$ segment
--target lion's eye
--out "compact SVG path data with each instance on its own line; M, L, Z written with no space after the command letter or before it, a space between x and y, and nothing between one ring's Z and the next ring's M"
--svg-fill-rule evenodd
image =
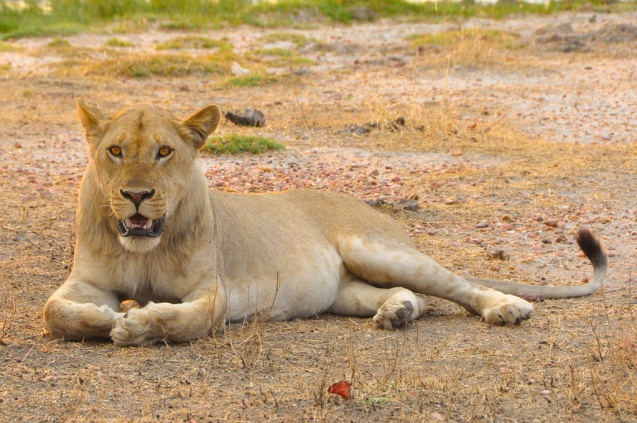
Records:
M163 158L168 156L173 152L172 148L171 148L167 146L163 146L159 148L158 152L158 156L159 158Z
M112 156L117 157L121 157L122 155L122 151L120 147L118 146L112 146L108 148L108 151Z

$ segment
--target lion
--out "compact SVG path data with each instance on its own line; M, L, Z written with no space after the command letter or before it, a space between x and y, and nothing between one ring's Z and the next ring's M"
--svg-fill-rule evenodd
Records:
M141 104L121 110L110 117L78 100L77 110L86 134L89 160L80 186L76 220L76 244L73 268L67 280L49 297L43 312L44 325L52 337L73 340L93 338L111 339L117 346L137 346L162 342L183 342L208 336L227 321L240 321L264 316L274 321L328 314L369 317L382 329L396 329L421 316L427 307L423 293L453 301L490 324L516 325L529 318L534 306L518 296L534 295L552 299L588 295L601 288L607 268L607 255L597 237L584 228L577 235L579 246L593 264L594 280L586 285L570 287L533 286L519 283L459 277L416 249L399 223L354 197L312 190L292 190L276 193L243 195L211 191L198 161L199 151L219 124L221 113L217 105L210 105L181 120L168 111L150 104ZM119 308L124 299L133 299L141 305L124 313Z

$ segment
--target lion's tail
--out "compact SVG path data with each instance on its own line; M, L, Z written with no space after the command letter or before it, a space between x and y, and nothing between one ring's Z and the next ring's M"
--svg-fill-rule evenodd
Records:
M465 278L468 280L477 284L497 290L507 294L520 296L524 298L537 299L546 298L550 299L576 297L586 296L595 292L601 288L606 274L608 257L599 239L588 229L579 229L576 240L580 248L592 263L594 271L594 277L592 281L584 285L574 286L546 286L530 285L521 283L478 278Z

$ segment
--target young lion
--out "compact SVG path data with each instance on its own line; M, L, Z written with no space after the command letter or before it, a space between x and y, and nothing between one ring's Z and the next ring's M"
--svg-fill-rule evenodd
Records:
M89 162L81 184L76 222L77 236L74 265L68 280L49 298L44 309L44 323L52 336L75 340L110 337L117 346L141 345L164 341L182 342L206 336L226 321L249 319L262 312L276 321L325 313L372 317L379 327L391 330L419 317L425 308L425 300L415 292L452 300L492 324L518 324L531 316L532 304L511 294L557 298L586 295L599 289L605 276L607 257L598 240L587 230L579 230L578 243L594 265L594 282L578 287L543 287L479 279L466 279L453 274L416 249L398 223L355 198L305 189L273 194L239 195L210 191L197 159L198 151L220 122L220 109L213 104L180 121L167 111L148 104L127 108L110 117L78 101L78 112L88 140ZM133 298L144 307L120 313L120 300Z

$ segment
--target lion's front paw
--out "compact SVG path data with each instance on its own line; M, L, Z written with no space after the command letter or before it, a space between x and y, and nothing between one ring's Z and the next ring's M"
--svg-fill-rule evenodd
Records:
M153 333L153 317L148 310L140 309L130 309L124 316L117 319L110 333L110 336L116 346L136 346L154 343L162 339L161 333Z
M373 319L380 328L389 329L393 329L401 327L413 319L414 310L414 306L411 301L387 301L379 308Z
M516 325L530 318L533 308L533 306L528 302L518 297L510 295L500 294L490 302L492 303L483 309L482 315L486 322L491 324L502 325L509 324Z

